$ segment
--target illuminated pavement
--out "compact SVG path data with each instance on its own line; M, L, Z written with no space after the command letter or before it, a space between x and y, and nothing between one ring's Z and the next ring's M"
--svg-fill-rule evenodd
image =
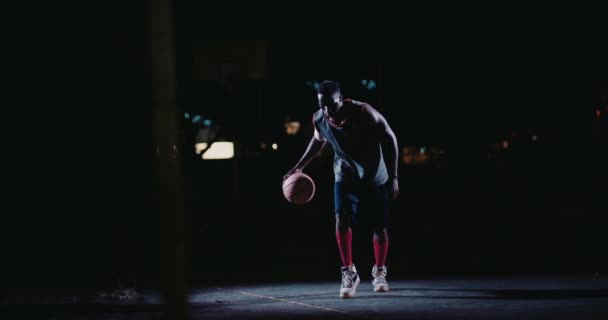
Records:
M236 285L199 288L192 290L190 297L190 314L193 319L454 319L608 319L608 276L563 276L559 277L445 278L397 280L390 281L392 291L384 293L374 293L368 280L363 278L355 298L345 300L338 297L339 282L322 282ZM142 292L135 298L121 300L103 293L86 293L82 290L42 291L36 293L16 290L2 297L2 314L12 319L23 318L84 319L162 319L162 300L158 292Z

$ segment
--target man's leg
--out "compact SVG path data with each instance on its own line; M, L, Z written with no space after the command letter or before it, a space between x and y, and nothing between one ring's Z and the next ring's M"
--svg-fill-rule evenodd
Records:
M386 259L388 251L389 241L387 227L374 229L373 236L373 245L374 249L375 265L380 268L385 266Z
M350 226L350 217L343 212L336 212L336 228L335 232L343 267L348 267L352 265L352 230Z
M335 230L336 238L342 262L341 272L342 274L342 284L340 290L340 298L350 298L354 296L360 280L355 266L352 262L352 239L351 218L352 214L351 209L353 207L352 198L349 193L349 188L341 183L336 181L334 190L335 192L335 210L336 226Z
M389 221L391 204L387 186L383 185L375 188L373 192L374 196L374 212L375 216L373 230L373 243L375 264L372 270L372 274L373 278L372 283L375 292L380 292L390 291L386 278L387 272L386 261L389 244L389 240L387 228Z
M387 272L387 268L385 264L388 250L388 243L389 245L387 229L385 227L380 229L374 229L373 239L375 262L375 264L372 270L372 274L373 278L372 282L373 288L375 292L384 292L389 291L389 287L386 278Z

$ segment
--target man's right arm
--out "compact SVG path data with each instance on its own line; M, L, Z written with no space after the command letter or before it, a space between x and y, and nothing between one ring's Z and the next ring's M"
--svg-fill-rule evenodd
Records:
M295 166L284 175L284 179L290 175L297 172L301 172L305 168L315 155L317 155L327 143L326 139L318 132L315 127L313 138L312 137L310 141L308 146L303 155Z

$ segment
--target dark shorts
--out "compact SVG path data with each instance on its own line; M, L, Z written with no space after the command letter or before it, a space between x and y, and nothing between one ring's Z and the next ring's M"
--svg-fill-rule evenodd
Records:
M391 207L391 201L388 184L377 185L369 184L346 182L334 182L334 191L335 213L349 216L352 224L364 223L374 228L379 228L388 227Z

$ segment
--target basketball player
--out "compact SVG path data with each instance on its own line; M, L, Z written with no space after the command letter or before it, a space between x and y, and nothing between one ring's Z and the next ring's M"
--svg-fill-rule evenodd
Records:
M344 99L337 82L325 81L320 84L317 92L319 108L313 115L314 135L303 155L294 167L285 174L284 179L295 172L301 172L315 155L328 143L332 145L334 152L334 194L337 243L342 262L342 282L340 290L340 298L350 298L354 296L360 280L355 266L352 261L352 251L351 247L352 235L351 225L366 215L373 229L373 242L375 262L372 271L374 292L384 292L390 290L386 278L387 273L386 260L389 241L387 228L390 211L390 202L399 195L397 140L392 130L383 116L369 104L349 99ZM369 209L360 213L361 207Z

